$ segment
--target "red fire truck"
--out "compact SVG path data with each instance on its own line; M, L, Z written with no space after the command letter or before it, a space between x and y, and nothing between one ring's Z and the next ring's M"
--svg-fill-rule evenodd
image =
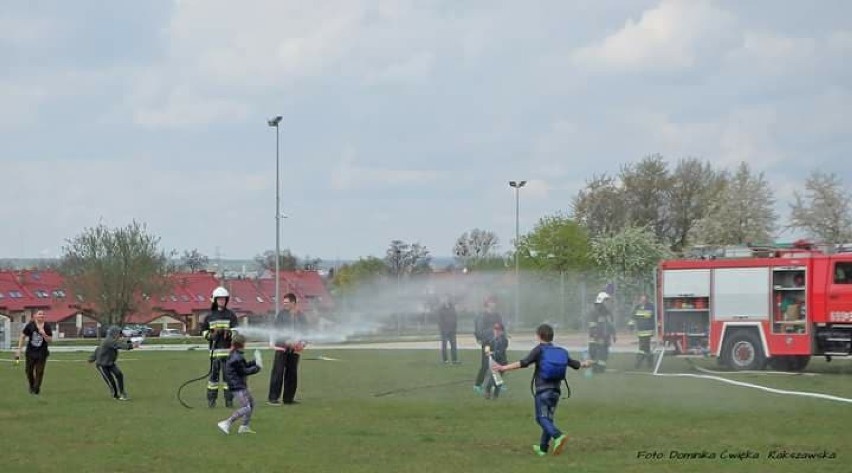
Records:
M812 356L824 356L829 362L833 356L852 356L852 253L837 252L829 254L803 242L798 242L789 248L744 248L739 251L692 259L668 260L660 263L656 298L659 339L678 354L713 354L723 364L738 370L762 369L768 364L777 369L798 371L805 368Z

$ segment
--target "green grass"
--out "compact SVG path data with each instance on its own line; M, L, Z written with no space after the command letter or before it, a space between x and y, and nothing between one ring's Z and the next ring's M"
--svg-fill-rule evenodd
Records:
M184 395L197 409L185 410L175 399L176 386L206 370L205 352L133 352L121 355L132 402L114 402L91 365L79 361L83 354L56 353L49 363L41 397L27 395L23 367L0 362L0 384L5 388L0 403L0 472L195 472L224 471L396 472L543 471L607 472L619 469L632 472L705 471L849 471L849 429L852 424L852 405L764 393L704 380L627 374L632 357L617 357L611 365L621 371L588 378L572 374L573 397L560 403L556 422L571 438L561 457L536 458L531 449L539 434L528 389L530 369L506 375L509 391L496 403L475 397L471 389L477 353L465 350L461 367L436 364L436 351L310 350L301 364L300 406L269 407L265 403L270 353L266 353L267 371L250 379L257 406L252 424L258 435L225 437L214 426L230 412L220 405L215 411L204 408L204 383L193 384ZM820 376L734 375L730 378L786 389L822 392L852 398L852 371L848 360L829 364L815 361L811 370ZM671 450L683 452L758 452L760 460L669 460ZM835 460L770 460L765 457L770 449L836 452ZM686 371L685 361L671 359L664 364L667 372ZM662 452L664 460L637 459L637 451ZM320 353L340 361L310 360ZM382 397L376 393L402 390Z

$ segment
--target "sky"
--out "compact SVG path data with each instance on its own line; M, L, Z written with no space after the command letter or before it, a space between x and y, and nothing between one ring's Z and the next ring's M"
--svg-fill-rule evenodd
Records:
M458 235L475 227L497 232L504 252L510 249L515 229L515 197L508 180L530 181L520 192L520 230L527 233L542 216L569 211L572 197L594 174L617 173L620 166L657 152L671 162L694 156L727 168L745 160L771 182L782 215L809 171L833 172L851 184L852 119L852 6L849 2L654 0L497 1L267 0L28 1L0 0L0 223L0 257L57 257L66 241L87 227L143 221L167 249L198 249L214 258L249 258L275 246L276 133L266 119L280 114L282 248L330 261L383 254L391 239L420 242L435 255L448 256Z

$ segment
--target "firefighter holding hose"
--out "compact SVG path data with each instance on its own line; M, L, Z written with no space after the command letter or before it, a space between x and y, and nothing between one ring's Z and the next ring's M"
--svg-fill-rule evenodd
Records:
M224 373L225 364L230 353L231 345L232 329L238 327L238 321L236 316L227 306L229 299L229 293L225 287L218 287L213 291L211 308L201 325L202 336L209 341L210 357L210 371L208 380L207 393L208 407L212 408L216 406L219 388L223 387L226 407L233 407L233 394L220 379L224 378Z

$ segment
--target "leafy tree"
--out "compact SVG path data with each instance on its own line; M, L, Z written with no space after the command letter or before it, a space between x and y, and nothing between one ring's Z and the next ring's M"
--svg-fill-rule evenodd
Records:
M127 316L141 309L146 299L165 292L168 287L169 265L169 256L159 248L160 238L148 233L145 226L134 221L126 227L110 229L102 224L85 230L65 244L60 269L71 289L87 304L91 304L101 324L123 324Z
M546 269L560 271L573 270L582 270L588 268L591 263L589 256L590 247L588 234L584 228L574 220L559 214L543 217L530 233L521 237L518 247L521 263L525 268Z
M279 269L282 271L295 271L299 266L298 258L289 251L291 250L282 250L279 256ZM275 270L275 251L269 250L255 257L255 261L262 269L274 272Z
M790 227L806 230L810 236L826 243L834 244L849 243L852 239L852 209L850 209L850 193L846 191L842 182L837 175L815 171L806 179L804 195L797 191L794 195L795 201L791 206L791 220Z
M621 186L621 194L627 215L627 225L650 228L659 240L665 240L670 232L671 223L670 214L670 195L672 184L672 178L669 173L666 161L659 155L653 155L645 158L637 163L623 166L620 174Z
M374 281L388 275L388 266L382 259L370 256L366 258L360 258L354 263L342 265L335 273L331 283L335 289L343 291L349 291L366 283Z
M600 235L611 235L617 233L628 223L628 210L624 199L623 192L615 178L605 175L594 176L572 201L572 217L586 229L592 237Z
M771 189L763 174L753 174L747 163L742 162L732 176L728 178L718 195L712 202L706 216L698 221L691 235L693 242L714 245L730 245L754 243L764 243L772 240L772 235L776 226L777 214L774 209L774 200Z
M680 160L672 174L669 195L669 231L667 240L673 251L682 251L690 244L689 235L697 223L707 215L711 203L724 187L726 177L724 173L715 170L710 163L691 158Z

